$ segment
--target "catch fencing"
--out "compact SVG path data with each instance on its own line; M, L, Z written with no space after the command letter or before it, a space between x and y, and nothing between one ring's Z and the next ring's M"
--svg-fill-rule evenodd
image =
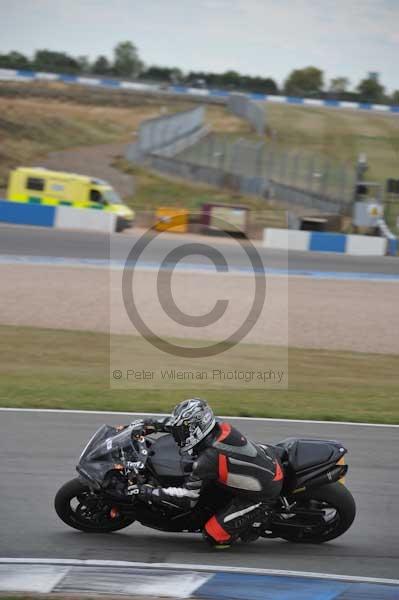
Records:
M228 110L233 114L247 121L258 135L264 135L265 131L266 117L266 113L264 105L261 105L255 101L250 99L247 95L238 93L231 93L228 99L227 106Z
M267 197L274 197L292 206L304 207L334 214L350 214L357 176L355 167L301 150L288 150L271 139L266 141L210 132L205 124L203 106L191 110L146 121L140 127L137 142L127 147L126 158L134 162L145 162L154 168L165 173L221 187L226 187L241 193Z
M271 141L261 142L243 138L235 139L230 136L212 133L208 135L199 142L176 156L176 160L194 165L198 167L216 169L224 174L224 181L241 179L243 183L239 191L251 189L258 190L249 194L267 191L290 204L315 208L324 212L348 212L353 201L355 184L357 177L355 166L312 154L302 150L288 150Z

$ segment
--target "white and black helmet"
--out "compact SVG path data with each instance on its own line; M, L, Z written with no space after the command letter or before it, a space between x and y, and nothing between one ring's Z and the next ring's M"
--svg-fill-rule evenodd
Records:
M198 398L194 398L185 400L177 405L174 409L168 423L171 428L172 435L184 453L190 450L204 439L212 430L216 424L214 413L205 400Z

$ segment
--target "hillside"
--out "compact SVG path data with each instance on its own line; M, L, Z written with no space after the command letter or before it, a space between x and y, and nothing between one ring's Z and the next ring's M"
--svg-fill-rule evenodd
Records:
M160 99L118 91L87 88L50 83L19 84L0 82L0 189L5 187L9 170L18 165L37 162L49 152L69 148L113 142L131 142L140 122L163 114L189 108L192 104L164 98ZM234 117L227 115L223 107L213 106L207 110L209 123L214 129L232 132L246 131L246 125Z
M9 166L48 151L77 145L129 140L140 121L166 111L172 112L185 109L192 105L187 98L181 101L165 98L159 99L124 91L91 88L54 83L47 84L40 82L25 84L0 82L0 139L2 143L0 151L0 178L4 178L4 172ZM271 104L266 105L268 131L278 144L291 150L304 150L329 157L342 162L353 163L360 153L366 153L370 167L368 178L382 181L389 177L398 177L399 167L399 116L356 111ZM245 123L227 114L223 107L211 106L207 108L208 119L214 130L232 133L251 134Z
M382 181L389 177L399 177L399 115L378 114L366 111L358 112L352 110L330 109L268 104L266 110L270 129L275 130L277 141L283 146L291 149L306 150L317 154L321 154L337 160L350 163L356 161L359 153L366 153L370 167L366 178Z

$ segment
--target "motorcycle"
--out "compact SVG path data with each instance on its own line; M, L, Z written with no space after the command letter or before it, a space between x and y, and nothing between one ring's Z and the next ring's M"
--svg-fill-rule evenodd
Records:
M173 506L154 505L143 502L136 495L138 485L145 483L155 486L176 487L182 484L192 468L193 458L187 454L181 454L171 434L144 437L141 430L142 422L134 422L122 431L107 425L101 426L89 441L82 453L76 468L79 476L65 483L55 495L55 509L60 519L70 527L86 532L101 533L119 531L137 521L145 526L167 532L201 532L208 519L226 505L231 497L229 491L213 483L208 486L193 509L186 511ZM283 468L284 476L282 492L276 504L266 511L263 521L253 524L242 537L242 541L262 538L281 538L292 542L307 543L323 543L337 538L349 529L355 518L356 509L353 496L343 483L348 467L343 456L348 452L341 443L329 440L288 438L275 446Z

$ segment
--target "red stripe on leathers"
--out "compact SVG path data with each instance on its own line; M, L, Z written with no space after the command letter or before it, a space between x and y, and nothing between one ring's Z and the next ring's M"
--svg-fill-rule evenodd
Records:
M276 469L275 476L273 480L274 481L281 481L283 478L284 477L282 469L278 461L276 463Z
M218 438L217 437L217 442L220 442L227 438L228 436L231 432L231 426L227 423L221 423L220 426L221 432Z
M231 537L229 533L225 531L221 525L218 522L215 516L214 516L206 523L205 528L206 533L211 537L217 542L225 542L229 541Z
M223 483L227 483L228 471L227 458L224 454L219 454L218 461L218 469L219 481Z

